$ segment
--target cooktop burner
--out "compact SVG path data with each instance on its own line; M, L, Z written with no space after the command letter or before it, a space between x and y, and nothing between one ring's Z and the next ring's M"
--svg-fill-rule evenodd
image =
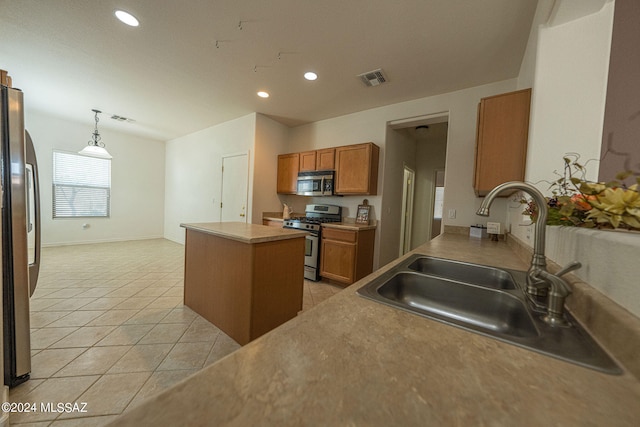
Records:
M326 218L306 217L292 217L288 220L297 222L314 224L323 223L336 222L340 222L341 220L342 219L332 218Z

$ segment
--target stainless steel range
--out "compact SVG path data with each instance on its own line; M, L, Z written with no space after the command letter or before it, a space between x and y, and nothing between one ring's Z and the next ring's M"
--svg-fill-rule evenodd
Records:
M340 222L342 219L342 210L341 206L331 205L311 204L313 205L306 205L305 213L306 217L295 217L284 221L284 228L304 230L310 232L306 238L305 251L305 255L304 278L314 281L319 281L321 229L321 224L328 222Z

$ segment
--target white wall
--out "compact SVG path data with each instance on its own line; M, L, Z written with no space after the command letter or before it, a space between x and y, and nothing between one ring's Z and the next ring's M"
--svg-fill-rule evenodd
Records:
M522 84L533 77L533 94L528 155L527 160L527 180L534 183L539 180L551 180L554 169L562 170L562 155L572 151L580 153L583 161L599 158L603 126L606 89L614 9L614 2L601 0L602 9L585 16L584 9L571 2L559 1L556 6L562 8L563 24L543 26L532 32L531 37L538 37L535 52L527 52L521 72ZM637 284L638 271L637 254L640 249L640 239L637 234L566 227L547 226L546 256L562 266L575 259L582 263L582 268L573 273L603 293L636 316L640 316L640 295ZM532 247L533 227L517 226L522 220L522 207L515 202L509 212L513 235ZM597 180L598 162L587 164L588 179ZM536 185L543 192L548 193L548 183L542 182ZM568 19L573 10L577 15L576 19ZM525 65L534 69L524 69Z
M113 131L99 126L102 139L113 158L111 166L112 177L111 188L111 218L52 219L52 158L54 149L72 152L77 152L84 147L91 138L94 126L93 116L89 116L86 123L71 122L30 110L25 110L25 125L33 140L39 165L42 214L42 244L48 246L56 245L156 238L163 237L164 215L164 172L165 162L163 142L133 136ZM85 229L81 226L85 223L91 225Z
M252 223L257 224L262 224L262 212L280 212L283 208L282 203L276 192L277 180L277 156L287 151L287 143L289 128L261 114L256 114L254 179Z
M592 159L599 160L600 152L613 16L613 4L609 3L599 12L559 26L541 29L539 34L537 64L535 72L530 131L530 143L527 158L528 165L526 179L531 182L551 179L554 170L563 167L562 156L567 152L576 152L581 154L583 162ZM588 168L588 179L597 179L598 167L597 161Z
M247 208L247 222L252 222L253 208L252 200L254 159L254 144L256 129L256 113L245 116L166 142L166 148L164 237L183 244L185 233L179 223L216 222L220 220L220 208L222 168L222 155L249 152L250 166L248 207Z
M397 164L386 166L386 139L387 123L396 120L445 112L449 113L449 132L445 181L446 191L444 203L445 213L450 209L456 209L456 219L444 218L445 225L468 226L479 222L475 212L482 201L475 196L472 186L473 179L477 108L480 98L515 90L517 81L513 79L454 92L381 107L318 122L291 129L289 151L294 152L370 141L380 146L379 190L383 188L382 184L387 177L399 173ZM366 197L373 208L373 217L379 221L376 236L376 250L374 266L381 266L392 260L389 255L382 256L377 252L381 245L394 244L396 225L400 223L401 205L385 204L382 195ZM323 198L322 202L330 202L346 207L346 215L353 217L358 204L362 202L363 197ZM505 200L498 200L492 210L492 221L504 222L506 217ZM291 196L295 209L304 208L305 200Z
M591 159L596 159L587 165L588 179L597 180L598 164L601 144L614 4L606 3L599 12L555 26L546 25L532 29L531 38L538 38L528 44L537 46L536 51L528 50L522 64L535 69L521 69L521 76L528 76L519 82L525 83L533 77L533 85L529 140L527 156L527 169L525 178L528 182L535 183L541 191L548 193L549 182L555 178L554 170L563 170L563 156L569 152L579 153L583 163ZM532 233L529 227L517 226L522 222L522 207L515 200L509 212L512 234L530 245Z

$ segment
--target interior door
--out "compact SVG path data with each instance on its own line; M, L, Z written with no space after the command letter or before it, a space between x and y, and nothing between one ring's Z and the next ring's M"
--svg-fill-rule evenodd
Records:
M238 222L247 222L248 181L249 161L249 157L248 153L243 153L224 156L222 157L222 184L221 207L220 220L223 222L233 221Z
M410 168L405 165L403 175L403 194L402 207L401 228L399 256L403 255L411 250L411 239L413 223L413 207L414 199L415 177L415 172Z

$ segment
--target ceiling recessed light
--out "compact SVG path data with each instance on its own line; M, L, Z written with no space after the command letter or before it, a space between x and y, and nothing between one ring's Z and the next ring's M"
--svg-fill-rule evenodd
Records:
M135 27L139 26L139 20L129 13L122 10L115 10L115 15L119 20L127 25Z
M311 81L316 80L318 76L317 75L316 73L312 72L307 72L304 74L304 78Z
M263 91L259 91L258 93L257 91L257 95L262 98L268 98L270 96L268 92Z

